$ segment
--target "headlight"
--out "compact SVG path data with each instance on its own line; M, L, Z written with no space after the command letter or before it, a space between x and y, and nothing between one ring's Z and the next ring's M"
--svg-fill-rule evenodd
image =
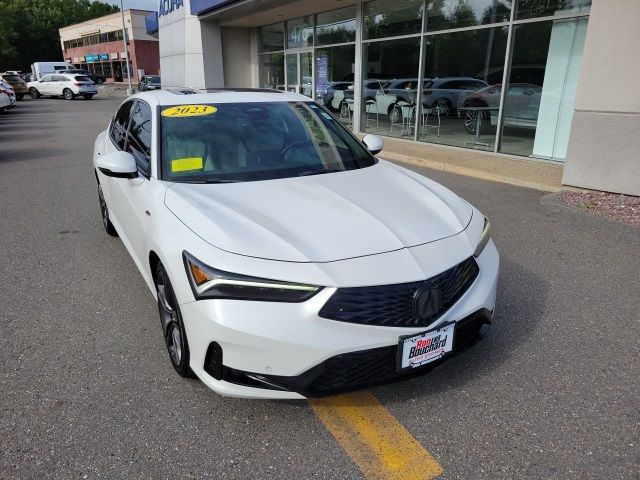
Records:
M479 257L482 252L486 246L490 239L490 224L486 216L484 220L484 225L480 239L474 253L475 258Z
M183 258L192 290L196 299L231 299L278 302L304 302L320 291L322 287L310 285L296 284L279 281L241 275L215 269L202 263L187 252L183 252Z

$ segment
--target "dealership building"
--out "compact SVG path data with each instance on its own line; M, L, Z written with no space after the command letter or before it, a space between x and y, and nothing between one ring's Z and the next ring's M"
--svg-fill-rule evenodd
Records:
M64 60L78 68L86 69L94 73L105 76L108 82L127 82L127 74L123 35L122 16L120 12L59 29L60 40ZM158 39L146 32L146 17L153 12L142 10L125 10L124 15L125 28L127 39L127 48L132 76L132 81L138 82L138 70L144 70L145 74L159 74L159 56Z
M159 10L146 17L147 34L159 36L162 87L190 87L198 89L226 87L268 88L298 92L323 104L356 133L372 133L413 142L484 151L510 160L520 158L563 165L563 184L640 196L640 157L636 144L640 134L640 56L636 51L640 41L640 1L636 0L288 0L159 0Z

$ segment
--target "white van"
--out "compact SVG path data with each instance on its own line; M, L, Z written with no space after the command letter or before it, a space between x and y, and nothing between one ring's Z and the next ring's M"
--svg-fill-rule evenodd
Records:
M37 62L32 64L31 68L33 76L31 80L39 80L45 75L66 70L73 68L73 65L66 62Z

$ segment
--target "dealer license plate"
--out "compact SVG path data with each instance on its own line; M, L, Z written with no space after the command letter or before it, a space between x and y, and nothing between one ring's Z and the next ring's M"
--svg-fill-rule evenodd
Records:
M437 360L441 358L452 351L455 326L455 323L448 323L430 331L410 336L400 337L399 342L399 349L398 370L405 370L423 365Z

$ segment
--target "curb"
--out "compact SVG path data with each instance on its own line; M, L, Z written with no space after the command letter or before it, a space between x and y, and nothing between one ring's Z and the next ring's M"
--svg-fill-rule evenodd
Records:
M471 168L451 164L445 162L426 159L420 159L410 156L386 151L381 157L387 159L417 166L426 167L432 169L495 182L504 183L516 186L529 188L549 192L556 193L563 190L584 191L584 190L562 185L554 185L524 180L517 178L486 172Z

